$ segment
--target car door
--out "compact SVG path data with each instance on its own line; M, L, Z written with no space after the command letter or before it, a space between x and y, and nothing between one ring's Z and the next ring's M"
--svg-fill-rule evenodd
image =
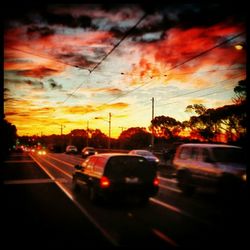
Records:
M217 178L220 173L219 169L217 168L212 156L211 152L212 151L207 148L200 148L199 150L199 154L197 158L197 167L196 171L197 177L196 175L199 185L206 187L211 187L215 186Z

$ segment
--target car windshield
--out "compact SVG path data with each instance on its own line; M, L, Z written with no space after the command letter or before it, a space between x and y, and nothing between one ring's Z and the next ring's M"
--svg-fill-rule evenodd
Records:
M213 152L215 159L216 162L229 163L238 163L243 164L245 161L244 153L242 149L238 148L231 148L215 147L213 150Z
M151 152L147 151L136 151L135 150L136 154L143 156L154 156Z
M139 157L116 156L109 159L105 172L105 176L106 175L112 178L112 177L121 178L126 177L130 177L149 178L153 178L153 177L156 173L156 172L155 168L148 164L147 160L143 158Z

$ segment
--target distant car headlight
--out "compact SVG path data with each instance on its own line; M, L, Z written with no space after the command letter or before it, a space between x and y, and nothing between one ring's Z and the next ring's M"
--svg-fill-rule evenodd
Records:
M156 161L158 164L159 160L160 159L155 159L155 163Z
M87 152L84 152L84 154L89 154L89 151L85 151Z
M242 174L242 178L245 182L247 178L246 174L245 173L243 176Z

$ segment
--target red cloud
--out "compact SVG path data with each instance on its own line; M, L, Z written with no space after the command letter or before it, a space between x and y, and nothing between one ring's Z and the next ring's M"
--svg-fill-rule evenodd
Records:
M58 70L52 69L45 67L36 67L38 68L29 69L31 70L26 70L18 71L18 75L20 75L30 77L39 78L47 76L55 75L58 74Z
M197 58L177 67L176 66L197 55L217 45L226 39L236 35L237 34L242 32L243 28L238 26L230 27L221 25L216 25L209 28L193 28L184 30L175 28L167 31L165 39L156 43L144 44L141 47L142 57L138 65L135 66L130 73L133 75L139 75L142 77L146 76L171 75L179 71L194 72L202 68L208 68L211 66L222 66L227 67L236 64L246 64L246 59L245 52L236 51L230 44L225 44ZM169 70L173 68L175 68L169 72Z

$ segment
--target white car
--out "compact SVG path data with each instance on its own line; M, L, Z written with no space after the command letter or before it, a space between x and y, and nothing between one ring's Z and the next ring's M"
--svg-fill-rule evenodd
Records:
M157 157L151 152L147 150L132 150L128 153L132 155L137 155L142 156L148 160L149 162L157 164L159 163L159 158Z
M77 154L78 150L77 150L76 146L72 145L68 145L66 148L66 153L69 154Z

